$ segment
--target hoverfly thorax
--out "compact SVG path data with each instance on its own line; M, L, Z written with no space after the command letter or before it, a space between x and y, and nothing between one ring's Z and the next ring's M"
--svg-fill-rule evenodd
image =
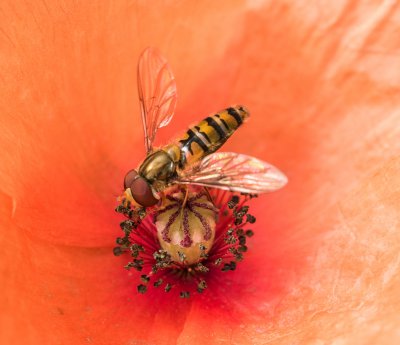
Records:
M150 154L142 164L139 169L139 174L149 182L157 192L162 189L174 175L176 171L176 166L171 157L163 150L160 150Z

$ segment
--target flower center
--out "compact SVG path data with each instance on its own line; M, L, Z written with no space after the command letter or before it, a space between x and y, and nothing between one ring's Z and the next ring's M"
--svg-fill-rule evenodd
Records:
M207 287L206 279L210 279L218 272L228 272L236 269L236 264L243 260L243 254L248 251L246 240L253 235L253 231L244 227L255 222L255 218L248 213L249 207L245 204L251 196L238 196L231 193L218 190L208 190L199 187L189 186L187 188L175 187L166 191L159 205L146 209L133 207L123 196L120 204L115 210L128 218L120 224L125 236L117 238L118 247L114 248L114 255L121 255L129 252L132 260L124 267L129 270L134 269L142 273L140 277L141 283L137 286L138 293L145 293L150 284L157 288L163 286L165 292L169 292L174 287L180 287L180 297L187 298L193 290L202 293Z

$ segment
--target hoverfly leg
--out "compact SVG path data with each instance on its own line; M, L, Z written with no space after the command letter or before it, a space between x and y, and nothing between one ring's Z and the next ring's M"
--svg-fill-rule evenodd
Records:
M163 191L162 191L158 193L159 198L159 202L158 205L161 206L165 205L166 201L167 201L166 197L166 193Z
M209 200L210 201L214 204L214 201L209 191L208 187L204 187L204 189Z
M187 201L189 192L189 188L186 186L184 186L185 192L185 196L182 204L182 208L183 210L185 206Z

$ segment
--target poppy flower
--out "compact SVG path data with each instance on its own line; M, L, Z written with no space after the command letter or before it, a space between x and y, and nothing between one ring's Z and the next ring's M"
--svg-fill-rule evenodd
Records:
M1 259L0 340L1 344L291 344L295 343L392 344L398 340L399 250L400 190L399 129L399 82L398 3L390 2L364 4L350 0L342 3L299 1L288 3L268 1L139 2L117 1L92 3L15 1L3 4L0 16L2 52L0 138ZM134 274L123 269L127 259L111 255L121 216L114 211L125 173L143 159L145 153L136 92L136 61L141 51L149 45L158 47L167 57L176 77L179 96L176 114L171 124L157 134L157 142L167 142L190 124L225 106L240 103L251 109L251 119L225 145L223 150L249 154L278 166L289 177L289 185L280 192L259 198L250 205L257 220L245 262L202 293L185 300L150 291L143 295L137 293Z

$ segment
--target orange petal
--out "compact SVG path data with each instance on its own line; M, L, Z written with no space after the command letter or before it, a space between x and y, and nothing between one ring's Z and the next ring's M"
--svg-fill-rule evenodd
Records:
M296 1L288 4L265 1L227 1L175 4L115 1L105 4L52 2L28 3L18 0L3 6L0 18L3 57L2 64L0 135L1 274L0 344L89 344L221 344L362 343L393 344L399 339L396 305L399 293L399 167L399 78L398 3L390 2L363 4L353 1L330 3ZM126 172L144 156L141 125L139 120L135 78L136 60L141 50L150 44L159 47L168 58L177 78L179 97L177 114L169 128L158 133L160 142L166 141L192 122L217 109L233 103L246 103L252 114L250 121L223 148L249 154L273 163L289 175L289 185L282 192L254 201L258 212L255 239L246 261L219 285L212 286L206 294L187 300L162 299L158 294L136 295L132 278L121 268L125 262L110 255L120 218L112 212Z

